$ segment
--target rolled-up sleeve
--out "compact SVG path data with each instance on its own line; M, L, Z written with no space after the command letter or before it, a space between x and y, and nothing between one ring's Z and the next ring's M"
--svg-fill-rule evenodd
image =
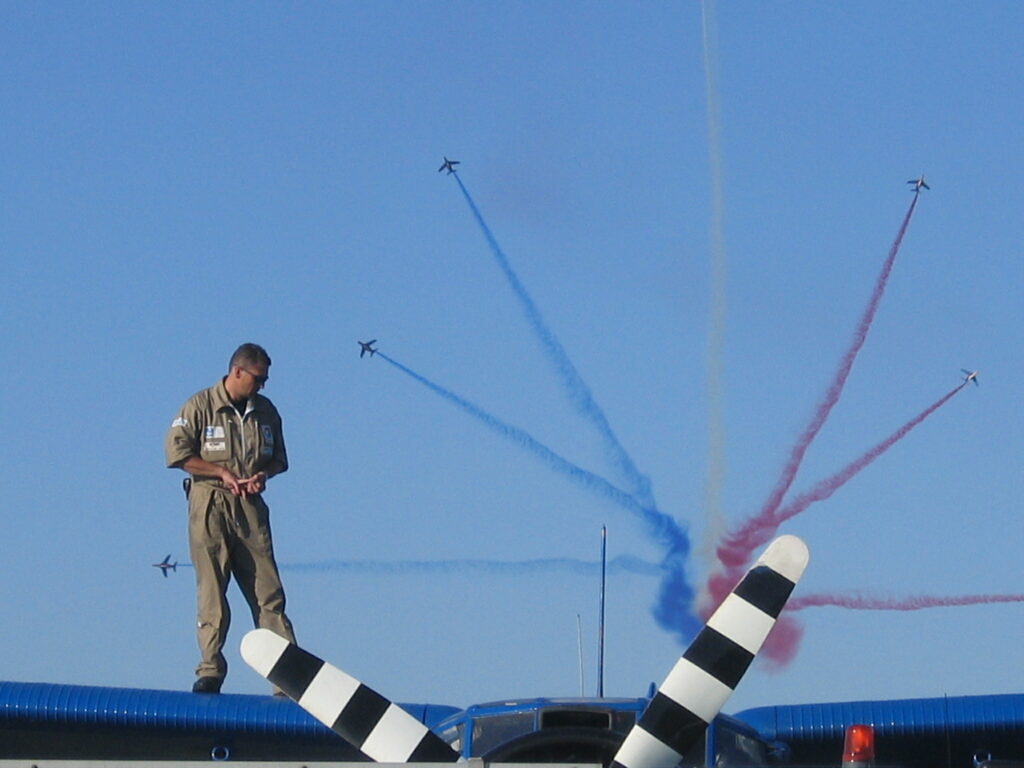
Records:
M172 467L192 456L199 456L197 413L195 407L190 407L191 403L186 403L172 421L165 438L165 454L166 466Z

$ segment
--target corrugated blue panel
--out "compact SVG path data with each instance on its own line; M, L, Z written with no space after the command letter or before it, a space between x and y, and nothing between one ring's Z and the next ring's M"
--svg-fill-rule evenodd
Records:
M236 695L226 694L201 696L186 692L32 683L0 682L0 720L21 720L44 723L99 724L117 726L139 726L179 729L226 730L255 733L304 734L329 731L292 702L267 696Z
M1024 694L1000 695L816 704L756 708L737 713L735 717L748 723L768 740L803 741L842 739L846 726L860 723L873 725L878 736L921 735L932 733L967 731L977 732L1014 730L1024 728Z
M188 692L64 685L59 684L0 682L0 721L18 720L45 723L89 724L201 730L228 730L233 732L271 734L329 734L329 730L290 700L262 696L229 694L198 695ZM437 705L406 705L402 707L429 726L459 709Z

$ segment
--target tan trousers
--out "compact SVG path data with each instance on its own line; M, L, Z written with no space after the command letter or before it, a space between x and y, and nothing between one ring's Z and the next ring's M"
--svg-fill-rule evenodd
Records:
M294 635L291 623L285 614L285 597L278 570L274 559L268 508L259 495L244 499L200 483L194 483L189 494L189 537L191 558L195 571L197 587L197 638L201 656L195 675L223 678L227 671L227 663L222 652L231 618L226 592L233 574L251 610L254 627L269 629L294 643Z

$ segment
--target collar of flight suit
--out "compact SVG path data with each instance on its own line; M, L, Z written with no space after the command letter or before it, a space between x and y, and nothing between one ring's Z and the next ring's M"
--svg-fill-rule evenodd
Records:
M218 411L225 408L234 412L235 408L226 390L225 381L227 377L222 377L220 381L211 388L211 398L214 411ZM242 416L251 411L256 411L261 409L266 398L263 397L256 393L248 401L245 411L241 414Z

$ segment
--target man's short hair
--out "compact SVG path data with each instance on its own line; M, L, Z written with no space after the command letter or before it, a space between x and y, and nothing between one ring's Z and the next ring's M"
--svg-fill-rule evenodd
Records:
M229 362L229 371L236 366L243 367L247 364L252 365L265 365L269 368L271 364L271 360L265 349L259 345L254 343L244 343L238 347L232 355Z

